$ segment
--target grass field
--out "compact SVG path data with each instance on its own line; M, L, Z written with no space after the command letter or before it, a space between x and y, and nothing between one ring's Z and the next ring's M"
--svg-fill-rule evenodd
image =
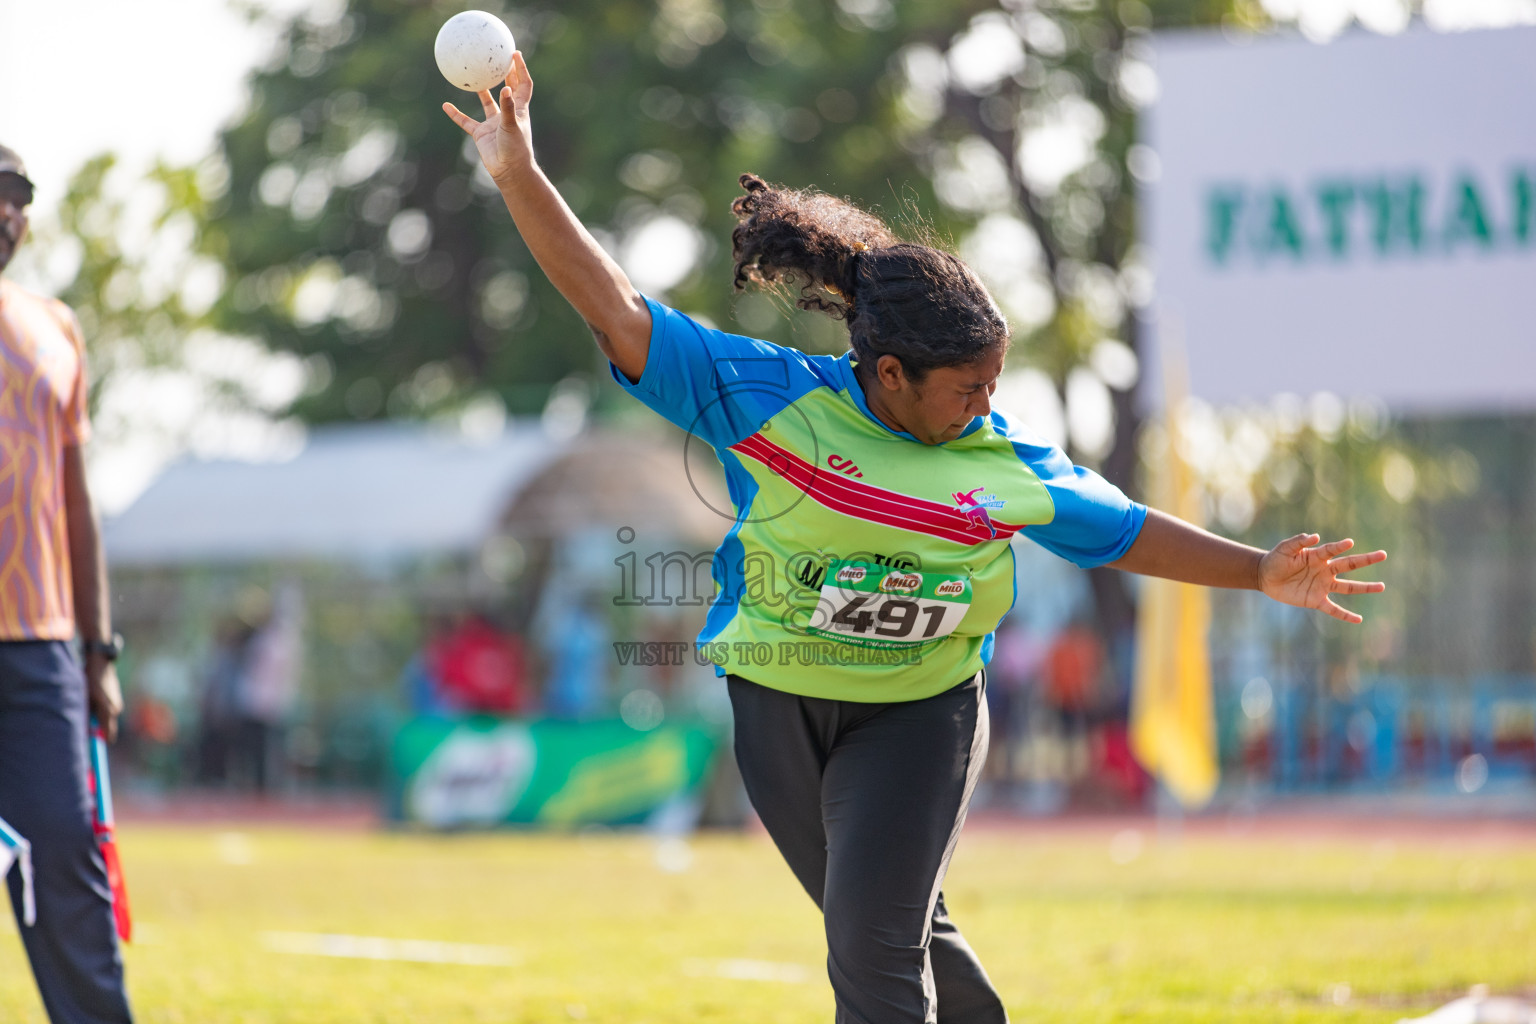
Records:
M682 850L641 835L433 837L356 832L127 825L120 836L140 937L126 952L131 995L142 1022L609 1022L827 1022L832 1015L818 915L762 836L705 835ZM1172 837L1116 824L974 829L963 840L946 888L953 915L983 956L1016 1021L1384 1021L1418 1015L1484 982L1496 992L1529 992L1536 981L1536 832L1480 839L1455 822L1396 834L1375 825L1359 835L1273 828L1232 836L1217 827L1189 828ZM0 924L0 1021L44 1021L14 928ZM313 932L457 944L356 944L339 951L487 961L472 963L350 959L294 952L322 941Z

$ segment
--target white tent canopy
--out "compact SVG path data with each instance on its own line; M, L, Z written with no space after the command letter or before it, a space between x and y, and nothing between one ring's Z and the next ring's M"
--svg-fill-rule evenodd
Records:
M530 479L563 454L570 442L552 439L536 424L512 424L491 439L472 439L454 430L421 425L383 424L312 429L303 451L288 461L268 463L186 460L167 469L132 506L104 525L105 545L113 566L324 559L375 563L472 551L492 535L509 502Z

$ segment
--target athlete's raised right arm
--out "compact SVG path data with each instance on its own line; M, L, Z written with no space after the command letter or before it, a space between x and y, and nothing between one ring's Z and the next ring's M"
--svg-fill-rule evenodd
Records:
M591 327L605 356L631 381L639 380L646 366L652 326L650 308L626 275L576 218L534 160L529 112L532 84L522 53L516 52L498 101L487 90L478 93L486 119L479 123L447 102L442 108L473 140L486 169L499 188L519 232L544 273Z

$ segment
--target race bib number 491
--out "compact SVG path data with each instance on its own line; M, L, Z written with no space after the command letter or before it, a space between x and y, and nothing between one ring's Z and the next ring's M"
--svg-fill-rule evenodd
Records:
M863 562L835 560L830 565L808 631L812 635L866 646L900 648L917 646L948 635L956 629L971 605L972 589L968 577L898 570Z

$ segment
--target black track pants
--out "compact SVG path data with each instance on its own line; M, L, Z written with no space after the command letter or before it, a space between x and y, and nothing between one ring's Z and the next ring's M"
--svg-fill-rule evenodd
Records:
M730 675L728 683L735 716L735 752L752 805L800 882L823 912L829 950L828 971L836 999L838 1024L1001 1024L1007 1020L1002 1004L973 951L947 916L940 890L986 750L988 727L980 674L948 691L922 701L876 704L799 697Z
M0 642L0 815L31 843L36 885L36 924L28 927L22 919L21 872L14 868L7 879L20 933L51 1024L127 1024L131 1022L106 870L93 829L94 808L87 751L87 703L85 678L68 644L56 641Z

